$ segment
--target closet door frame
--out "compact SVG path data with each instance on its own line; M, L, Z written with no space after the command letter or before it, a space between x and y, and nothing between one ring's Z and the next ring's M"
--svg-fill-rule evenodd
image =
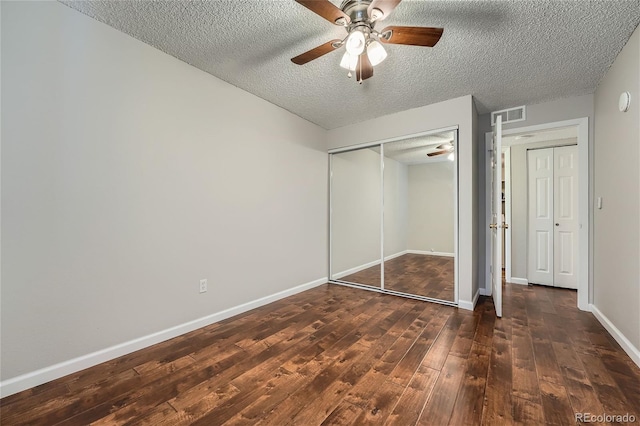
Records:
M328 279L330 283L382 293L452 306L458 306L459 288L459 262L458 258L459 246L459 239L458 235L459 227L459 175L458 147L459 135L459 125L447 127L376 141L332 149L328 151L329 158L328 165L329 192L328 261ZM384 167L384 145L390 143L412 138L434 135L454 131L455 160L454 175L454 277L454 301L449 301L390 290L384 288ZM380 146L380 168L381 174L380 185L381 197L380 212L381 230L380 245L381 261L380 265L381 271L381 277L380 288L352 283L333 278L333 264L332 260L333 250L333 154L337 154L369 148Z

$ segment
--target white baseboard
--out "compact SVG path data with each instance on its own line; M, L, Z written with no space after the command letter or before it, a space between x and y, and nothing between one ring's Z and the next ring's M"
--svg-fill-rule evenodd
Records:
M380 260L375 260L340 272L333 274L333 279L339 279L344 277L361 271L380 264ZM408 253L406 251L402 251L385 257L385 261L387 261L401 256Z
M369 262L334 274L332 279L339 279L346 276L356 273L369 268L380 264L380 260L376 260L376 261Z
M455 255L454 253L442 252L429 251L419 250L407 250L406 253L411 254L429 255L433 256L454 257Z
M474 309L474 305L472 301L459 300L458 302L458 306L461 310L462 309L473 311Z
M633 345L624 335L595 305L591 304L590 307L593 314L603 326L615 339L639 368L640 366L640 350Z
M528 279L524 278L511 277L510 281L508 281L509 283L514 284L524 285L528 285Z
M459 300L458 303L458 307L462 309L473 311L475 307L478 300L480 294L480 290L477 290L475 294L472 301Z
M0 397L4 397L48 382L113 359L153 345L214 323L281 299L318 286L328 282L326 277L310 282L221 311L198 319L107 348L66 361L12 378L0 382Z
M408 253L408 251L406 250L399 252L385 257L385 261L386 261L399 257Z

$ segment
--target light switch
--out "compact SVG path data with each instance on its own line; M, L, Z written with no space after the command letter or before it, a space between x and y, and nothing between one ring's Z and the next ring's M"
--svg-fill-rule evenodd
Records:
M597 207L598 209L602 209L602 197L597 197Z

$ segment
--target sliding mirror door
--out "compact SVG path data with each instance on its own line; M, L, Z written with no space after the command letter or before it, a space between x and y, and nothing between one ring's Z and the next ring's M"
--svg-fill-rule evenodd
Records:
M380 146L351 151L331 154L331 225L330 278L338 282L381 288L381 220L382 191L381 186L382 179Z
M456 302L455 267L457 208L456 159L457 131L449 131L441 133L405 139L384 144L384 290L447 302Z

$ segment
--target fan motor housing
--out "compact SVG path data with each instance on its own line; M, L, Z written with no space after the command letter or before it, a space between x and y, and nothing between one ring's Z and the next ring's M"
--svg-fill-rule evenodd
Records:
M340 7L343 12L348 15L350 19L352 24L366 22L370 21L368 14L368 8L372 0L344 0Z

